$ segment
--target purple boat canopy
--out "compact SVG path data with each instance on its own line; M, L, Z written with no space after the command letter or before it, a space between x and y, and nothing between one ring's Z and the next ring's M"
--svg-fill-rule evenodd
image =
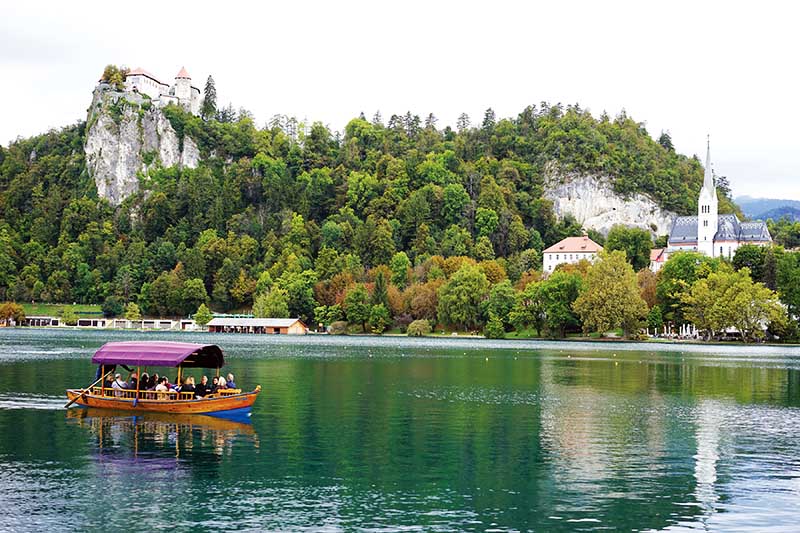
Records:
M222 350L216 345L207 345L191 343L158 341L135 341L131 342L109 342L102 346L93 356L92 363L99 365L130 365L172 367L183 366L187 367L218 368L222 367L224 363Z

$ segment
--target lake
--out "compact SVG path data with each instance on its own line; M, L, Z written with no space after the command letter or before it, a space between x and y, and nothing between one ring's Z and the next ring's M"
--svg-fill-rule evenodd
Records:
M800 349L791 347L630 344L307 336L303 337L0 329L0 530L189 530L544 531L797 531L800 511ZM90 355L105 341L145 338L221 344L239 387L264 387L247 424L210 419L139 416L64 408L64 388L85 386L94 380Z

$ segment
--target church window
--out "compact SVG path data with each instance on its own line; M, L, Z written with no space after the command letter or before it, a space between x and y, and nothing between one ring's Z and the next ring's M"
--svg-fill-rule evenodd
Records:
M720 246L720 256L723 256L723 248L724 247Z

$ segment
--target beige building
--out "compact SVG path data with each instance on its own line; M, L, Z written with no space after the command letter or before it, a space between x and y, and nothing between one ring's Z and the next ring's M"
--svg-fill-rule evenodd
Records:
M298 318L283 319L269 318L214 318L207 325L209 332L218 333L235 333L303 335L308 333L308 329L304 323Z
M598 253L602 250L601 246L593 241L587 235L579 237L568 237L544 250L543 255L543 272L546 274L552 273L557 265L567 263L576 263L583 259L594 262Z

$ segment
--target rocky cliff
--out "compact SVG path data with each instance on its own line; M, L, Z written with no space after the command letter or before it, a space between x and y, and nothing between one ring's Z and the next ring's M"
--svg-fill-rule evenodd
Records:
M662 209L653 199L643 194L636 194L626 198L614 191L610 179L606 176L590 175L564 172L555 164L550 164L545 173L545 197L552 201L555 214L560 218L570 215L586 228L592 228L606 235L611 227L617 224L638 227L649 230L655 235L663 235L669 233L675 213Z
M87 121L86 139L84 147L88 171L93 178L100 196L109 200L112 205L117 205L138 190L139 175L156 165L167 167L175 166L196 168L200 158L198 147L189 136L180 139L161 110L151 105L148 99L135 94L111 90L107 85L102 84L95 90Z

